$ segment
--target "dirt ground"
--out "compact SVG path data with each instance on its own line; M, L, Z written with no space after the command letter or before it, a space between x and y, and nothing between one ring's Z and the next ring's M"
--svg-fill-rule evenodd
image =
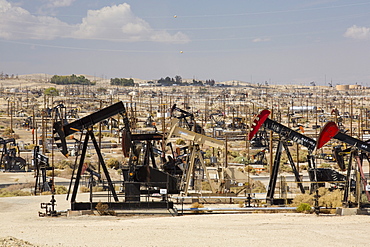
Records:
M370 238L366 229L370 228L370 216L321 216L289 213L269 214L223 214L172 216L102 216L86 215L82 216L38 217L41 202L49 202L52 197L48 196L36 196L0 198L0 246L154 246L302 246L368 246ZM57 211L68 209L70 205L63 195L56 195ZM82 200L86 195L78 195Z

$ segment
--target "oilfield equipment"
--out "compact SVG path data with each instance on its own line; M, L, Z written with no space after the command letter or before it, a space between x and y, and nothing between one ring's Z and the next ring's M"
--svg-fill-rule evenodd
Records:
M85 164L86 151L89 140L93 142L95 150L107 181L108 194L106 199L110 209L151 208L161 208L173 210L173 203L167 200L167 194L174 193L179 193L177 180L173 175L161 171L155 160L156 150L154 146L156 142L163 141L164 135L156 133L136 134L132 134L128 117L124 104L121 101L114 104L73 122L69 124L65 124L58 122L54 123L55 140L59 142L57 145L61 148L61 152L68 157L68 150L66 141L66 137L74 133L79 132L83 133L85 137L82 147L77 167L77 171L73 173L70 184L70 189L73 183L73 188L71 198L71 210L83 210L94 209L97 205L99 201L93 201L92 187L90 191L90 202L77 202L76 198L81 177ZM127 165L123 166L122 171L123 180L121 185L122 189L118 194L111 178L100 149L93 132L93 125L98 123L117 114L121 115L124 125L122 129L122 150L125 157L129 158ZM153 194L161 194L161 200L149 201L148 197ZM124 195L124 201L120 201L119 196ZM142 201L144 195L146 201Z
M266 199L267 203L272 204L286 204L285 199L275 199L274 196L279 170L282 152L284 148L290 164L296 181L301 193L305 193L305 191L298 171L288 147L288 141L292 141L305 147L308 149L307 159L309 168L308 171L311 184L310 193L314 192L318 187L326 182L334 183L335 182L343 181L343 176L336 171L328 168L325 169L316 167L314 155L312 154L316 147L316 141L313 139L295 131L275 121L268 118L270 111L268 110L264 110L257 115L253 122L251 130L247 139L252 140L262 126L278 134L279 136L278 144L275 152L275 156L270 177Z
M204 111L204 119L196 114L202 114L201 110L194 113L178 108L175 104L171 104L171 115L157 115L156 120L151 113L144 123L142 114L135 121L137 128L132 127L129 108L121 101L70 123L61 115L60 121L54 120L54 142L64 156L76 156L76 163L70 183L68 198L71 202L71 210L90 210L95 208L100 200L106 203L112 210L137 208L146 209L158 208L176 210L171 200L176 194L183 198L196 195L205 196L225 196L232 185L234 190L239 183L240 189L250 186L250 176L247 164L254 167L271 165L271 172L266 199L269 204L287 204L286 198L275 198L275 189L278 179L281 160L285 153L292 168L297 188L302 193L312 192L325 183L331 183L334 187L343 188L348 177L330 168L316 168L313 152L316 147L316 141L312 138L299 133L294 124L292 129L279 123L282 119L274 121L268 118L270 112L263 111L257 117L247 138L244 129L249 125L245 124L250 115L250 109L232 117L219 112L211 118L209 112ZM119 168L122 172L121 179L112 178L107 167L102 146L98 144L94 125L106 124L119 134L125 163ZM50 184L45 174L51 167L40 151L34 153L34 161L37 180L35 187L35 193L47 191ZM232 150L242 150L238 157L244 156L244 143L248 151L254 152L255 163L243 160L228 164L227 155L227 142L237 140L230 137L228 128L241 135L240 144L229 143ZM305 181L294 163L290 148L292 142L308 150L308 173L309 181ZM87 202L81 202L77 200L79 187L83 182L84 176L89 178L88 186L91 196ZM90 165L86 166L91 155L90 147L93 147L92 154L98 156L99 167ZM334 155L340 167L346 166L340 158L348 151L338 149ZM216 138L212 138L211 128L224 128ZM187 144L173 146L175 138L182 138ZM81 135L81 139L71 146L70 141L74 135ZM102 186L104 191L98 192L92 191L95 185ZM195 126L207 128L207 136ZM208 159L210 153L213 153L209 163L204 157L206 149ZM215 153L222 153L222 160L215 157ZM268 161L265 154L272 156L276 156ZM131 103L132 112L137 111L135 106ZM140 125L154 128L139 129ZM273 140L278 140L277 145L272 145ZM57 110L63 111L64 107L58 107ZM172 118L171 123L167 122L168 117ZM240 191L232 193L237 197ZM350 192L353 187L349 181ZM253 148L262 148L259 152ZM229 104L226 109L234 107ZM310 188L302 185L310 184ZM278 135L272 136L272 131ZM246 139L251 142L245 144ZM231 120L233 125L228 126ZM277 146L276 151L271 151Z
M194 114L182 109L178 108L176 104L174 104L171 108L170 112L171 116L175 117L180 120L179 121L178 124L182 127L186 127L187 129L195 132L198 133L204 134L204 130L200 125L195 122L195 119ZM175 113L177 111L181 113L180 116L176 116Z
M253 122L251 130L248 136L248 138L250 141L259 130L262 126L279 134L279 139L269 183L268 188L266 199L267 203L272 204L284 204L284 200L278 199L274 199L275 189L277 181L279 170L281 158L283 147L287 155L298 186L301 192L301 193L305 193L300 176L289 150L287 143L288 140L291 140L308 148L308 149L311 154L314 149L316 144L314 140L303 135L275 121L268 118L270 111L268 110L264 110L257 115ZM311 166L315 166L311 155L309 154L307 158L312 161Z
M340 164L341 169L347 171L344 181L344 192L342 202L345 207L369 207L370 197L370 190L363 168L363 162L365 159L370 163L369 155L370 151L370 144L350 136L340 131L340 129L336 123L328 121L321 131L317 143L317 149L321 148L332 139L338 140L351 146L352 147L342 152L336 152L337 160L339 160L338 164ZM348 165L344 165L344 161L341 156L343 156L345 151L350 154ZM354 200L349 197L352 192L354 195ZM364 194L366 195L366 200L360 197Z
M211 120L211 124L213 128L218 128L225 129L226 125L225 124L225 116L219 109L219 111L215 113L211 113L209 116L209 117Z
M76 157L76 164L71 178L67 201L71 191L71 210L93 210L103 198L99 195L93 195L93 182L90 183L90 202L77 202L77 195L81 177L84 171L90 172L90 177L95 176L100 182L104 178L90 167L86 166L85 158L88 142L92 141L101 166L103 170L106 183L105 203L113 210L140 209L168 209L171 213L175 211L173 202L168 199L168 195L174 194L189 195L189 190L195 190L195 183L201 182L205 176L210 185L212 193L221 193L225 188L224 180L228 176L233 177L237 172L229 170L221 164L217 168L217 179L211 178L209 170L206 166L201 149L203 145L219 150L224 151L226 146L223 141L200 134L178 126L180 119L172 118L171 127L167 135L156 133L132 133L124 104L120 101L110 106L70 123L64 121L55 121L54 126L55 141L62 154L68 157L67 137L79 131L85 138ZM122 168L122 181L119 181L120 191L116 189L117 181L113 182L111 178L93 131L93 125L112 117L118 114L121 115L124 127L121 129L122 153L129 160ZM179 149L175 152L169 139L173 136L179 137L191 143L187 146ZM171 155L166 156L164 149L169 146L171 150ZM159 156L161 164L157 164L156 157ZM94 201L97 197L100 201Z
M0 137L1 154L0 161L0 167L1 167L6 171L25 171L27 163L26 160L19 156L19 149L14 138L6 139Z
M36 195L41 193L45 191L51 191L53 185L52 181L47 181L47 176L46 172L53 169L49 163L49 158L41 152L39 146L35 146L33 152L33 161L32 159L34 169L35 171L35 179L36 179L35 183L34 194Z
M218 148L222 149L225 147L225 143L223 141L216 139L194 132L185 129L178 126L178 119L173 119L171 123L171 128L169 132L168 137L169 138L173 135L178 136L192 142L191 146L187 148L189 148L190 152L188 156L190 158L186 161L187 166L182 177L181 183L181 187L180 187L186 197L188 195L188 191L190 184L191 176L194 183L195 175L196 165L198 162L203 170L202 171L206 176L211 188L213 194L214 193L220 190L220 185L216 186L211 179L204 161L202 153L201 155L200 145L206 145L213 148ZM200 171L199 167L197 171ZM221 174L221 180L223 179Z

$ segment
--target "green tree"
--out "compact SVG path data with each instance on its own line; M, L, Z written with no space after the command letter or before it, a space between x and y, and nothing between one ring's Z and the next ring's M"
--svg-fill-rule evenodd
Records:
M177 84L181 84L182 83L182 79L181 76L177 76L179 75L175 76L175 83Z
M83 76L84 75L77 76L73 74L70 76L61 76L55 75L51 78L50 82L54 84L61 85L75 84L86 85L95 85L96 83L97 82L92 82Z
M50 88L47 88L44 90L44 94L48 96L57 96L59 95L59 91L54 87L48 87Z
M110 83L111 85L124 86L134 86L134 80L132 78L128 79L124 78L111 78Z

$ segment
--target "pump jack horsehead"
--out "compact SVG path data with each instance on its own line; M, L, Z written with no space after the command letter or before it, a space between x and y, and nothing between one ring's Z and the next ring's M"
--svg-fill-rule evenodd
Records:
M367 198L370 203L370 194L368 190L366 190L367 184L366 178L362 166L364 156L370 162L368 154L370 153L370 144L357 139L350 136L344 133L340 132L339 128L335 122L328 122L323 128L320 133L319 137L317 141L317 149L320 149L322 147L333 138L343 142L351 146L352 146L351 152L350 161L347 168L347 176L345 186L344 196L343 201L345 204L349 204L350 179L352 167L351 161L353 157L356 162L358 170L360 174L360 179L363 184L364 190ZM342 169L345 170L345 166L343 165ZM359 153L359 150L363 152Z
M274 204L274 193L279 169L282 150L284 148L288 157L291 166L300 190L303 193L305 193L300 176L289 151L287 143L288 140L291 140L299 144L304 146L308 148L309 153L307 157L309 163L309 167L315 171L315 166L313 156L311 155L316 146L316 142L312 139L297 132L275 121L268 118L270 111L268 110L262 110L255 118L252 124L252 127L249 133L248 138L249 142L253 138L262 126L280 135L279 143L277 148L271 175L268 188L267 197L266 199L269 204Z

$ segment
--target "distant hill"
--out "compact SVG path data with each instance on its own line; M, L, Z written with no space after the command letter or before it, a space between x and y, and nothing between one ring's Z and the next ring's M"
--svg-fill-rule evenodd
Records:
M39 73L30 74L14 76L14 78L4 79L6 80L0 80L0 84L4 87L49 87L56 84L49 84L50 78L54 75ZM91 81L96 81L96 86L106 86L110 84L110 78L107 79L95 76L87 75L82 75ZM216 82L216 84L222 84L230 86L256 86L248 82L232 80L231 81ZM141 83L145 83L153 80L146 80L137 78L133 78L135 82L139 84ZM191 83L193 79L183 79L183 81ZM76 76L80 76L82 74L76 74Z

